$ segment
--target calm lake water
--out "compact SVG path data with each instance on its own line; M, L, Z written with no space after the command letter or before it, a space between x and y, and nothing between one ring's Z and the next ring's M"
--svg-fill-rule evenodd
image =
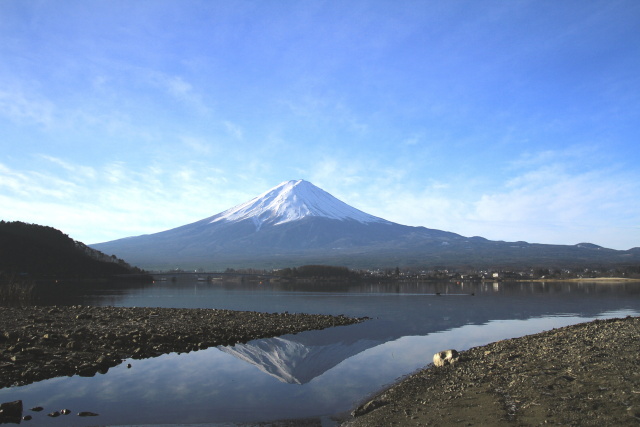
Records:
M25 386L0 390L0 402L22 399L25 407L44 406L47 412L68 408L74 411L91 411L101 414L96 418L84 419L72 415L55 418L46 417L44 412L35 415L31 425L143 425L180 424L227 425L297 418L316 418L325 426L336 425L331 417L348 412L373 393L431 362L434 353L449 348L462 350L496 341L599 318L640 316L640 283L490 283L470 285L437 284L362 285L354 286L306 285L295 288L273 285L247 285L190 281L186 279L176 283L162 282L134 289L116 288L65 302L69 304L231 309L270 312L296 312L366 316L373 318L361 324L258 340L230 347L221 347L181 354L174 353L151 359L127 361L103 375L87 378L77 376L57 378Z

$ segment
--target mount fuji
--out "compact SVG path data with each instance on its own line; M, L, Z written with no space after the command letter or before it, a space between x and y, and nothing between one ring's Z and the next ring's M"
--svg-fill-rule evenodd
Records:
M391 223L382 219L365 213L354 208L339 200L323 190L304 180L284 182L251 200L212 217L209 223L224 222L237 222L249 219L256 225L256 232L260 230L263 224L274 226L304 219L308 217L326 218L344 221L350 220L365 224L370 223Z
M304 180L284 182L249 201L212 216L190 224L153 234L132 237L90 245L94 249L119 257L134 265L148 269L194 268L217 269L245 267L262 268L277 268L307 264L329 264L360 268L404 266L471 266L546 265L550 263L577 264L595 259L604 263L623 262L626 252L636 261L640 256L637 250L617 251L589 244L571 246L531 244L524 242L497 242L478 237L469 238L450 232L398 224L363 212L339 200L323 190Z

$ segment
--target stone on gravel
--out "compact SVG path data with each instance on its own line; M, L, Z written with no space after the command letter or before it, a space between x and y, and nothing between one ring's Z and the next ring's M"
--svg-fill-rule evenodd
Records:
M450 349L446 350L436 353L433 357L433 362L436 367L440 367L448 365L452 365L459 360L459 354L455 349Z

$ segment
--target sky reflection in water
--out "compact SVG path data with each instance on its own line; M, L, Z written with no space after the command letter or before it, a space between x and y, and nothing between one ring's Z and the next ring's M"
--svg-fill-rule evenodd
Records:
M191 306L253 310L367 315L374 318L362 324L254 341L231 348L214 348L183 354L170 354L151 359L129 361L133 368L127 369L126 362L101 375L92 378L72 377L57 378L22 387L0 390L0 402L23 399L25 408L39 405L50 411L69 408L75 411L92 411L101 414L97 419L82 419L71 415L54 419L36 413L38 425L150 424L167 423L221 423L325 416L351 410L358 402L377 390L429 363L434 353L447 348L465 349L506 338L524 335L597 318L640 314L639 285L602 285L549 287L546 291L530 288L511 289L475 288L476 296L435 296L434 287L417 288L418 292L395 293L385 289L373 293L365 289L348 293L292 292L270 289L262 290L205 286L193 292L192 284L178 286L170 285L132 291L130 295L102 298L106 304L116 305Z

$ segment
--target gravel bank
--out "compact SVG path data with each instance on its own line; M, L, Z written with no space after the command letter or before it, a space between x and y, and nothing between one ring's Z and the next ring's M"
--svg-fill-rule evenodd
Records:
M0 307L0 388L26 384L45 379L67 375L93 376L97 373L106 373L109 368L122 363L123 359L131 358L142 359L172 352L186 352L221 345L229 345L250 340L356 323L365 320L338 316L279 313L265 313L204 309L87 307L78 306L62 307L30 307L16 308Z
M574 325L520 338L501 341L460 353L460 359L453 365L437 368L432 365L410 376L357 409L360 415L344 424L353 427L360 426L421 425L440 426L463 425L514 425L523 426L549 424L580 426L640 426L640 317L629 317L624 319L611 319ZM424 355L429 359L434 355Z

